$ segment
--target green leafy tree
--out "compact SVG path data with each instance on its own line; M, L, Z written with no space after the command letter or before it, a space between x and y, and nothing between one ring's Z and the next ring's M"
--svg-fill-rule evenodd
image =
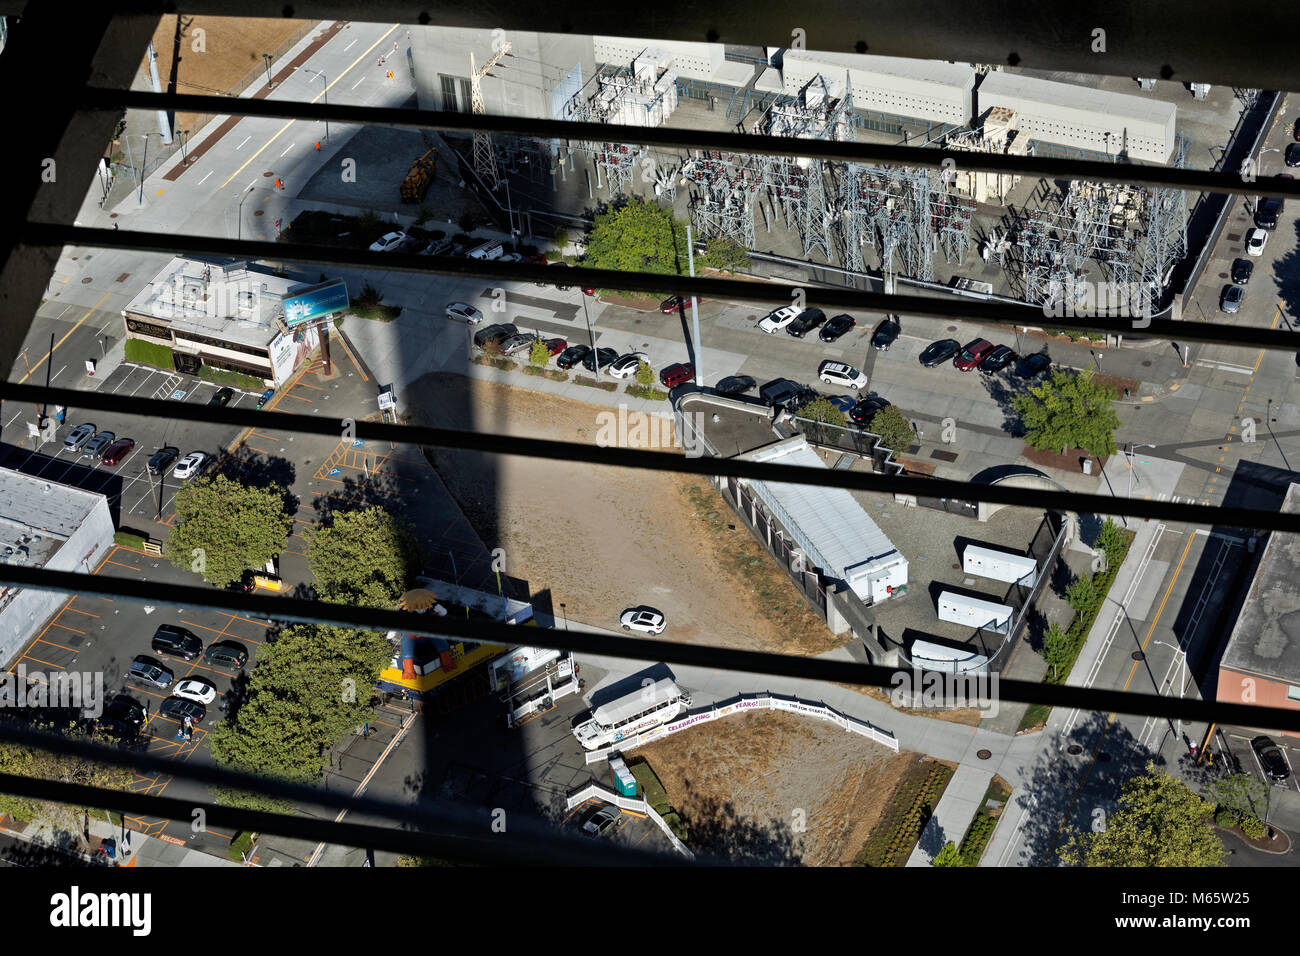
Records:
M333 513L329 524L317 528L306 554L316 591L323 601L391 608L406 590L419 565L420 555L414 538L405 525L381 507L373 506L360 510Z
M1066 599L1071 608L1077 612L1084 613L1094 605L1098 596L1096 587L1092 575L1086 573L1075 578L1066 588Z
M1096 547L1105 555L1107 568L1115 568L1121 560L1125 549L1125 538L1121 529L1116 525L1112 519L1107 518L1104 523L1096 541Z
M656 381L654 370L649 364L643 361L639 363L635 376L637 383L644 388L652 388Z
M177 567L197 571L209 582L221 588L238 579L246 569L260 567L283 551L292 528L292 519L286 510L286 489L282 486L250 487L218 474L215 478L198 478L178 491L174 499L176 518L164 550L168 560Z
M133 771L107 765L78 755L47 752L22 745L0 743L0 773L37 779L82 785L126 792L131 790L135 779ZM49 822L58 828L81 830L84 812L99 813L98 809L68 804L48 802L19 795L0 794L0 813L7 813L19 820ZM70 725L58 727L50 724L37 724L24 729L55 734L60 737L78 742L87 742L87 732Z
M370 689L391 658L392 646L384 634L343 628L302 626L286 629L277 638L263 645L249 683L248 700L239 708L235 720L217 724L209 738L215 760L223 767L294 783L309 785L317 782L326 762L325 750L369 719ZM290 803L255 791L213 789L219 803L288 813Z
M839 409L827 398L823 396L818 396L807 401L798 408L796 414L802 418L817 422L840 426L844 426L847 422L844 413Z
M703 254L700 258L700 262L707 267L730 272L735 272L748 269L751 263L748 251L743 245L728 237L712 237L705 242Z
M896 406L890 405L875 413L870 421L867 431L880 436L881 443L896 454L903 452L913 443L914 433L909 421Z
M1072 448L1080 448L1095 456L1107 456L1115 453L1114 431L1122 424L1111 405L1118 395L1113 387L1096 381L1092 369L1076 373L1053 371L1048 381L1012 399L1013 408L1020 416L1026 430L1026 440L1030 446L1040 450L1064 453Z
M961 867L967 864L953 841L948 841L941 849L932 861L932 865L936 867Z
M544 341L537 339L532 345L529 352L529 364L535 367L544 367L549 363L551 355L550 351Z
M1271 787L1248 773L1234 773L1210 783L1206 789L1206 796L1216 802L1220 811L1226 811L1235 819L1221 825L1230 827L1243 820L1266 818L1270 810Z
M553 241L557 250L562 254L570 239L568 231L562 228L557 228L554 232L553 237Z
M588 237L586 258L583 264L587 267L659 274L680 275L687 271L686 229L683 223L673 217L671 209L663 209L653 203L634 197L625 203L597 215ZM641 293L625 290L626 295L635 296Z
M1043 637L1042 650L1042 656L1047 665L1052 668L1054 680L1059 674L1059 669L1067 665L1072 648L1070 639L1067 632L1061 630L1057 624L1053 622L1049 626Z
M1144 773L1124 782L1119 803L1120 809L1108 817L1104 831L1072 834L1059 853L1065 864L1095 867L1206 867L1223 865L1225 852L1210 823L1214 807L1194 792L1180 779L1158 770L1153 762L1148 762Z

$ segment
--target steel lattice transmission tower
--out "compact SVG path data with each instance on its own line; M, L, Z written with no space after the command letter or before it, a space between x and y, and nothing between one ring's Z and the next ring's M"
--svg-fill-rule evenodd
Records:
M485 184L493 189L497 189L501 181L491 136L484 132L475 132L473 140L473 159L476 171ZM476 69L474 55L470 52L471 105L473 114L481 115L486 113L485 105L481 86L481 79L506 56L510 56L511 44L507 41L502 44L485 63L481 68Z

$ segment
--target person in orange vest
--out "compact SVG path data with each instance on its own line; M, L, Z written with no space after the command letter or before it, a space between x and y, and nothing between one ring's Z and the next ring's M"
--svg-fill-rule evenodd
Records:
M319 141L316 141L315 146L315 150L318 151L321 149L321 145Z

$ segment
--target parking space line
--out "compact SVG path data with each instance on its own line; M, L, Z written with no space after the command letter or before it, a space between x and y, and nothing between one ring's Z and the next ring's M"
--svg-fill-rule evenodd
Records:
M95 618L99 618L100 616L87 611L84 611L78 608L68 607L64 609L70 611L91 617Z
M107 561L107 563L126 568L133 571L138 571L141 570L137 567L129 565L114 561Z
M28 660L35 661L44 665L57 668L61 670L67 670L66 665L62 665L36 657L30 655L30 652L25 652L19 659L24 661Z
M52 626L59 627L77 634L85 635L85 631L55 622L52 622Z
M80 653L79 651L71 647L59 644L56 642L41 638L37 638L36 641L40 643L48 644L51 646L66 650L74 654Z

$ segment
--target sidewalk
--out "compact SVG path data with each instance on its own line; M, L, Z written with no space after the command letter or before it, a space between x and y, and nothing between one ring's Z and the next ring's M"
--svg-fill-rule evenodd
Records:
M910 867L929 866L947 841L959 846L979 806L993 776L993 771L978 767L964 765L959 767L949 782L939 803L936 807L906 865Z
M175 845L164 840L129 830L124 833L122 827L97 815L89 820L90 841L85 840L84 832L74 833L55 828L49 824L31 824L20 830L14 828L14 822L6 815L0 823L0 831L31 846L34 851L67 855L92 865L101 864L134 867L140 866L181 867L236 866L242 864L197 850ZM95 854L104 839L112 839L116 845L116 859L111 861Z

